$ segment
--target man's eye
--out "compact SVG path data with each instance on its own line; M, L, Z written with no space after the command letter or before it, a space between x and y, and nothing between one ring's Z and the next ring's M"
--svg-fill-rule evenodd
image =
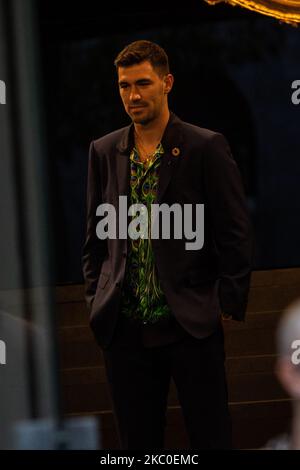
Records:
M128 88L128 85L126 84L122 84L121 83L120 88L125 89L123 88Z

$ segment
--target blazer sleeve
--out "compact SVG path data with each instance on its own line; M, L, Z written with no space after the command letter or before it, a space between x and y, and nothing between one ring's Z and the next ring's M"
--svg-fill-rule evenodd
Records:
M85 284L85 296L88 307L91 309L96 292L97 286L102 264L107 255L107 241L99 239L96 234L96 227L97 223L96 216L96 210L102 201L100 170L100 159L95 150L94 146L94 142L91 142L89 150L88 168L87 189L87 203L86 235L85 242L82 251L82 265Z
M222 311L237 320L243 320L246 312L253 259L253 232L240 173L224 135L216 133L208 141L204 149L204 181L208 214L211 223L214 240L218 251L220 280L219 285L219 298Z

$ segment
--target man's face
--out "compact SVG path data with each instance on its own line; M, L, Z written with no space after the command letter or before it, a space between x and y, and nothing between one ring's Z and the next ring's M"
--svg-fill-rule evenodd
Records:
M118 73L119 89L121 98L123 102L126 111L134 123L142 124L146 124L156 119L167 105L167 94L171 89L173 82L173 78L171 74L161 77L148 60L141 63L126 67L118 67Z

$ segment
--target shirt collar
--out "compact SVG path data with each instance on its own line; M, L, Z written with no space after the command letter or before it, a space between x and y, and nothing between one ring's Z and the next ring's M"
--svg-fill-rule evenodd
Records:
M182 122L173 112L170 112L169 120L163 135L161 143L163 148L165 152L171 152L172 148L179 147L182 141L182 130L181 126ZM122 134L119 142L117 146L120 152L124 154L128 154L134 146L134 134L133 136L134 126L132 122L130 125L125 128Z

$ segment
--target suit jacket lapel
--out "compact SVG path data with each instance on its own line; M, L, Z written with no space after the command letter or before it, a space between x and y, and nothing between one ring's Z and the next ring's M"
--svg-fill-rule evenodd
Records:
M118 153L116 157L116 172L118 184L118 195L125 195L129 196L130 180L130 153L132 145L132 139L133 123L125 128L122 136L120 141L117 146Z
M182 155L182 143L183 141L181 121L174 113L170 113L170 117L162 139L162 145L165 152L163 156L159 171L158 189L155 202L160 204L176 168Z

